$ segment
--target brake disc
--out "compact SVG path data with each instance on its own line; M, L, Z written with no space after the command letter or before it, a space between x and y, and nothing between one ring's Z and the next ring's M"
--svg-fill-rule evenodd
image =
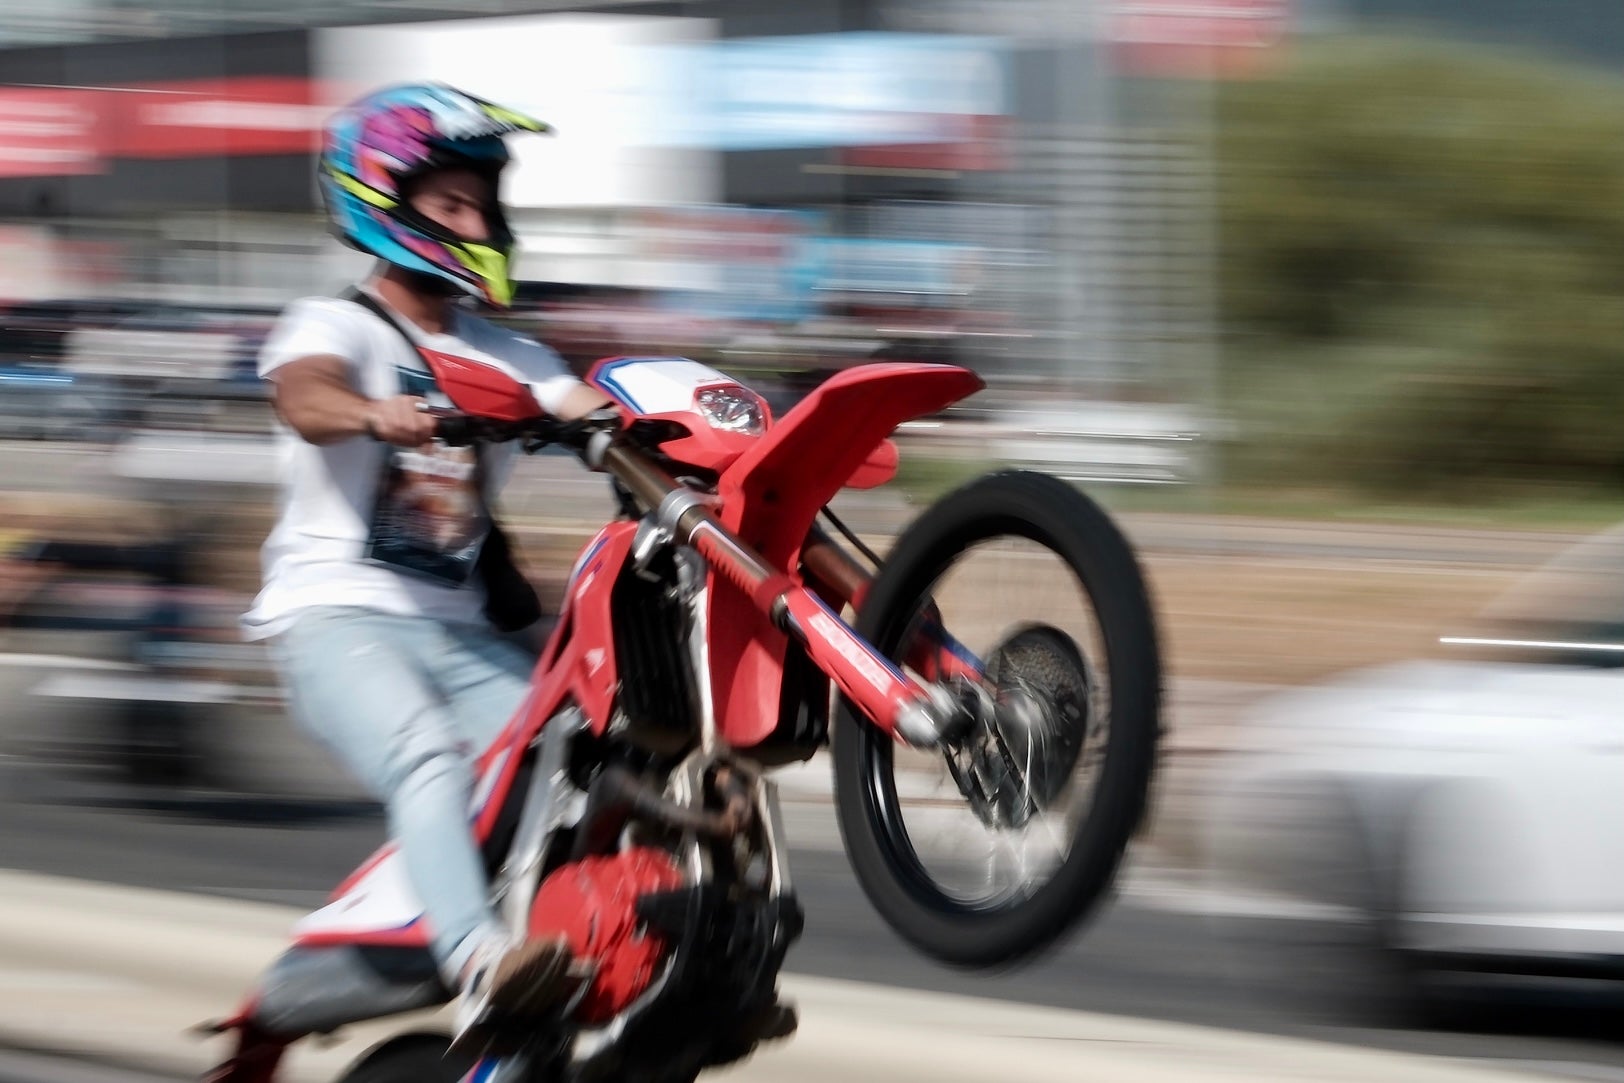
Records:
M1072 639L1049 625L1028 625L1007 636L990 655L984 672L992 701L962 745L953 768L971 784L972 802L981 818L996 827L1020 827L1059 798L1078 763L1090 726L1090 681L1087 666Z

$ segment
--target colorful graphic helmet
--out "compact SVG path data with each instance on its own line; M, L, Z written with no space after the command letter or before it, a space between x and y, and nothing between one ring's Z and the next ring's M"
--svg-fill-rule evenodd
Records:
M509 157L502 136L514 132L548 133L552 130L540 121L442 85L409 85L380 90L348 106L327 125L318 168L320 187L332 227L345 243L405 269L437 277L500 308L510 305L514 288L509 271L514 239L499 205L489 211L489 237L481 242L467 242L415 212L402 196L402 186L417 174L439 167L471 168L489 174L494 188Z

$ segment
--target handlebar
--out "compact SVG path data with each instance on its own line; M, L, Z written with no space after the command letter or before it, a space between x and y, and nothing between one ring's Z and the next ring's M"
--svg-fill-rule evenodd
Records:
M618 413L606 410L577 419L566 420L549 417L540 417L509 421L486 418L420 404L419 410L436 418L436 437L451 446L465 446L479 442L499 443L522 440L525 452L533 452L552 444L568 446L578 451L584 449L591 437L599 432L616 431L621 423Z

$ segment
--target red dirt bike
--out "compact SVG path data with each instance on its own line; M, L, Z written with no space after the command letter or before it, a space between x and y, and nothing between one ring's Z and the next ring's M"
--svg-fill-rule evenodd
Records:
M938 960L971 968L1007 964L1039 952L1086 914L1106 891L1146 804L1159 730L1160 665L1152 611L1137 560L1111 520L1073 487L1041 474L996 472L947 495L906 529L882 564L825 506L845 486L874 486L895 475L897 425L942 410L983 386L972 372L946 365L874 364L839 373L774 422L762 398L721 373L683 358L618 358L599 362L588 379L618 403L613 413L570 424L547 419L526 390L489 369L431 354L438 382L460 414L442 421L442 439L565 444L611 479L624 515L596 535L574 564L557 628L537 664L530 697L480 762L473 818L500 908L514 929L567 937L586 976L553 1019L515 1023L497 1055L459 1061L442 1038L414 1033L383 1044L350 1069L345 1083L633 1080L682 1083L792 1028L775 986L786 952L802 930L771 767L807 760L832 740L836 811L849 858L872 903L902 937ZM446 1002L421 916L393 849L385 846L307 920L237 1014L217 1027L237 1034L236 1054L209 1077L219 1083L269 1083L288 1044L350 1023ZM846 544L817 524L822 511Z

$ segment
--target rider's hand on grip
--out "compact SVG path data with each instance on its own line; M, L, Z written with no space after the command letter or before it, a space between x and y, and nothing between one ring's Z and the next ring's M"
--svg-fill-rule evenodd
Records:
M374 401L365 417L365 432L375 440L403 447L419 447L436 436L440 419L425 411L426 403L419 396L399 395L388 398Z
M512 438L512 431L501 431L501 423L462 413L454 408L442 408L434 407L425 402L420 402L417 408L420 413L434 423L433 436L446 445L456 447L467 446L482 440L503 440Z

